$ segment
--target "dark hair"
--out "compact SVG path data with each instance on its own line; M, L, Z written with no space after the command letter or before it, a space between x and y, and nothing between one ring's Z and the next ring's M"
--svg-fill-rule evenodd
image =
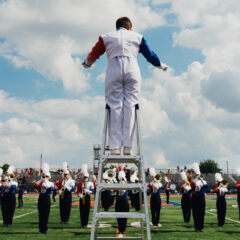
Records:
M128 17L122 17L118 19L117 18L116 25L116 29L118 29L122 27L127 29L128 28L132 28L132 23Z

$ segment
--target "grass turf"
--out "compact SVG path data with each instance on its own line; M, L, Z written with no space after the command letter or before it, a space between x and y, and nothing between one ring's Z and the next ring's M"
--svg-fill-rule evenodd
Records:
M204 232L195 232L193 226L193 220L188 224L183 223L183 219L181 210L181 206L170 206L162 207L160 221L162 225L162 228L151 228L151 236L153 240L159 239L170 240L183 240L192 239L196 240L211 239L220 239L225 240L240 239L240 227L237 204L237 200L227 200L227 218L234 220L235 221L226 220L224 227L217 227L216 206L216 200L210 200L214 197L207 197L207 201ZM90 235L91 229L80 229L80 220L79 207L73 205L71 212L71 217L69 223L65 225L60 224L60 220L58 202L58 197L56 197L57 201L56 203L52 203L48 227L48 234L38 234L38 222L37 201L37 197L24 195L24 208L20 209L16 208L15 214L12 227L3 227L2 218L0 215L0 240L42 240L40 239L57 240L78 239L85 240L90 239ZM99 230L99 234L107 236L115 236L117 225L116 220L109 220L103 219L102 222L110 223L112 226L108 228L103 228ZM140 229L131 227L129 223L139 221L129 219L128 222L126 236L140 236ZM176 202L180 202L180 196L171 196L169 200ZM91 222L93 208L91 208L90 220ZM165 195L162 196L162 201L165 201ZM77 197L73 197L73 200L77 200Z

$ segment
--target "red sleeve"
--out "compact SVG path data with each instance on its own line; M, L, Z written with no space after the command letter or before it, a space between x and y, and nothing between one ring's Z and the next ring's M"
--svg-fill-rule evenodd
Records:
M77 194L79 194L82 190L82 182L79 182L77 188Z
M87 58L87 62L90 66L91 65L103 54L104 54L105 50L105 48L103 40L101 36L99 36L99 40L98 41L92 49L92 51L88 54Z
M63 179L60 179L57 185L57 189L60 190L62 187L62 183Z
M236 185L237 188L240 188L240 182L237 182Z
M218 186L215 187L215 192L218 193L219 191Z

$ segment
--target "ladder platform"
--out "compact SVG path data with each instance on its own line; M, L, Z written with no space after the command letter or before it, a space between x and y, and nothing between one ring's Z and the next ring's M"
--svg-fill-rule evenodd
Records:
M100 213L96 213L95 217L98 219L101 218L136 218L145 220L145 215L144 213L132 212L98 212Z
M140 162L142 157L141 156L125 155L103 155L102 158L102 162L103 164L110 163L134 163L136 164Z
M99 189L102 190L108 190L106 189L115 190L119 190L123 189L126 190L130 190L141 189L143 192L143 183L128 183L124 184L116 183L102 183L100 184L99 185Z
M103 239L108 240L120 239L129 240L142 240L142 238L140 237L97 237L97 239L100 239L105 240Z

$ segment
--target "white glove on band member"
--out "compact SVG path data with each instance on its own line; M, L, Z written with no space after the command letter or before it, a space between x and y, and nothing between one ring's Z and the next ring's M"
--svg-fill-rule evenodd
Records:
M90 68L91 66L92 65L88 64L86 60L82 63L82 66L85 68Z
M164 70L162 71L167 71L168 67L160 65L159 67L158 65L158 68Z

